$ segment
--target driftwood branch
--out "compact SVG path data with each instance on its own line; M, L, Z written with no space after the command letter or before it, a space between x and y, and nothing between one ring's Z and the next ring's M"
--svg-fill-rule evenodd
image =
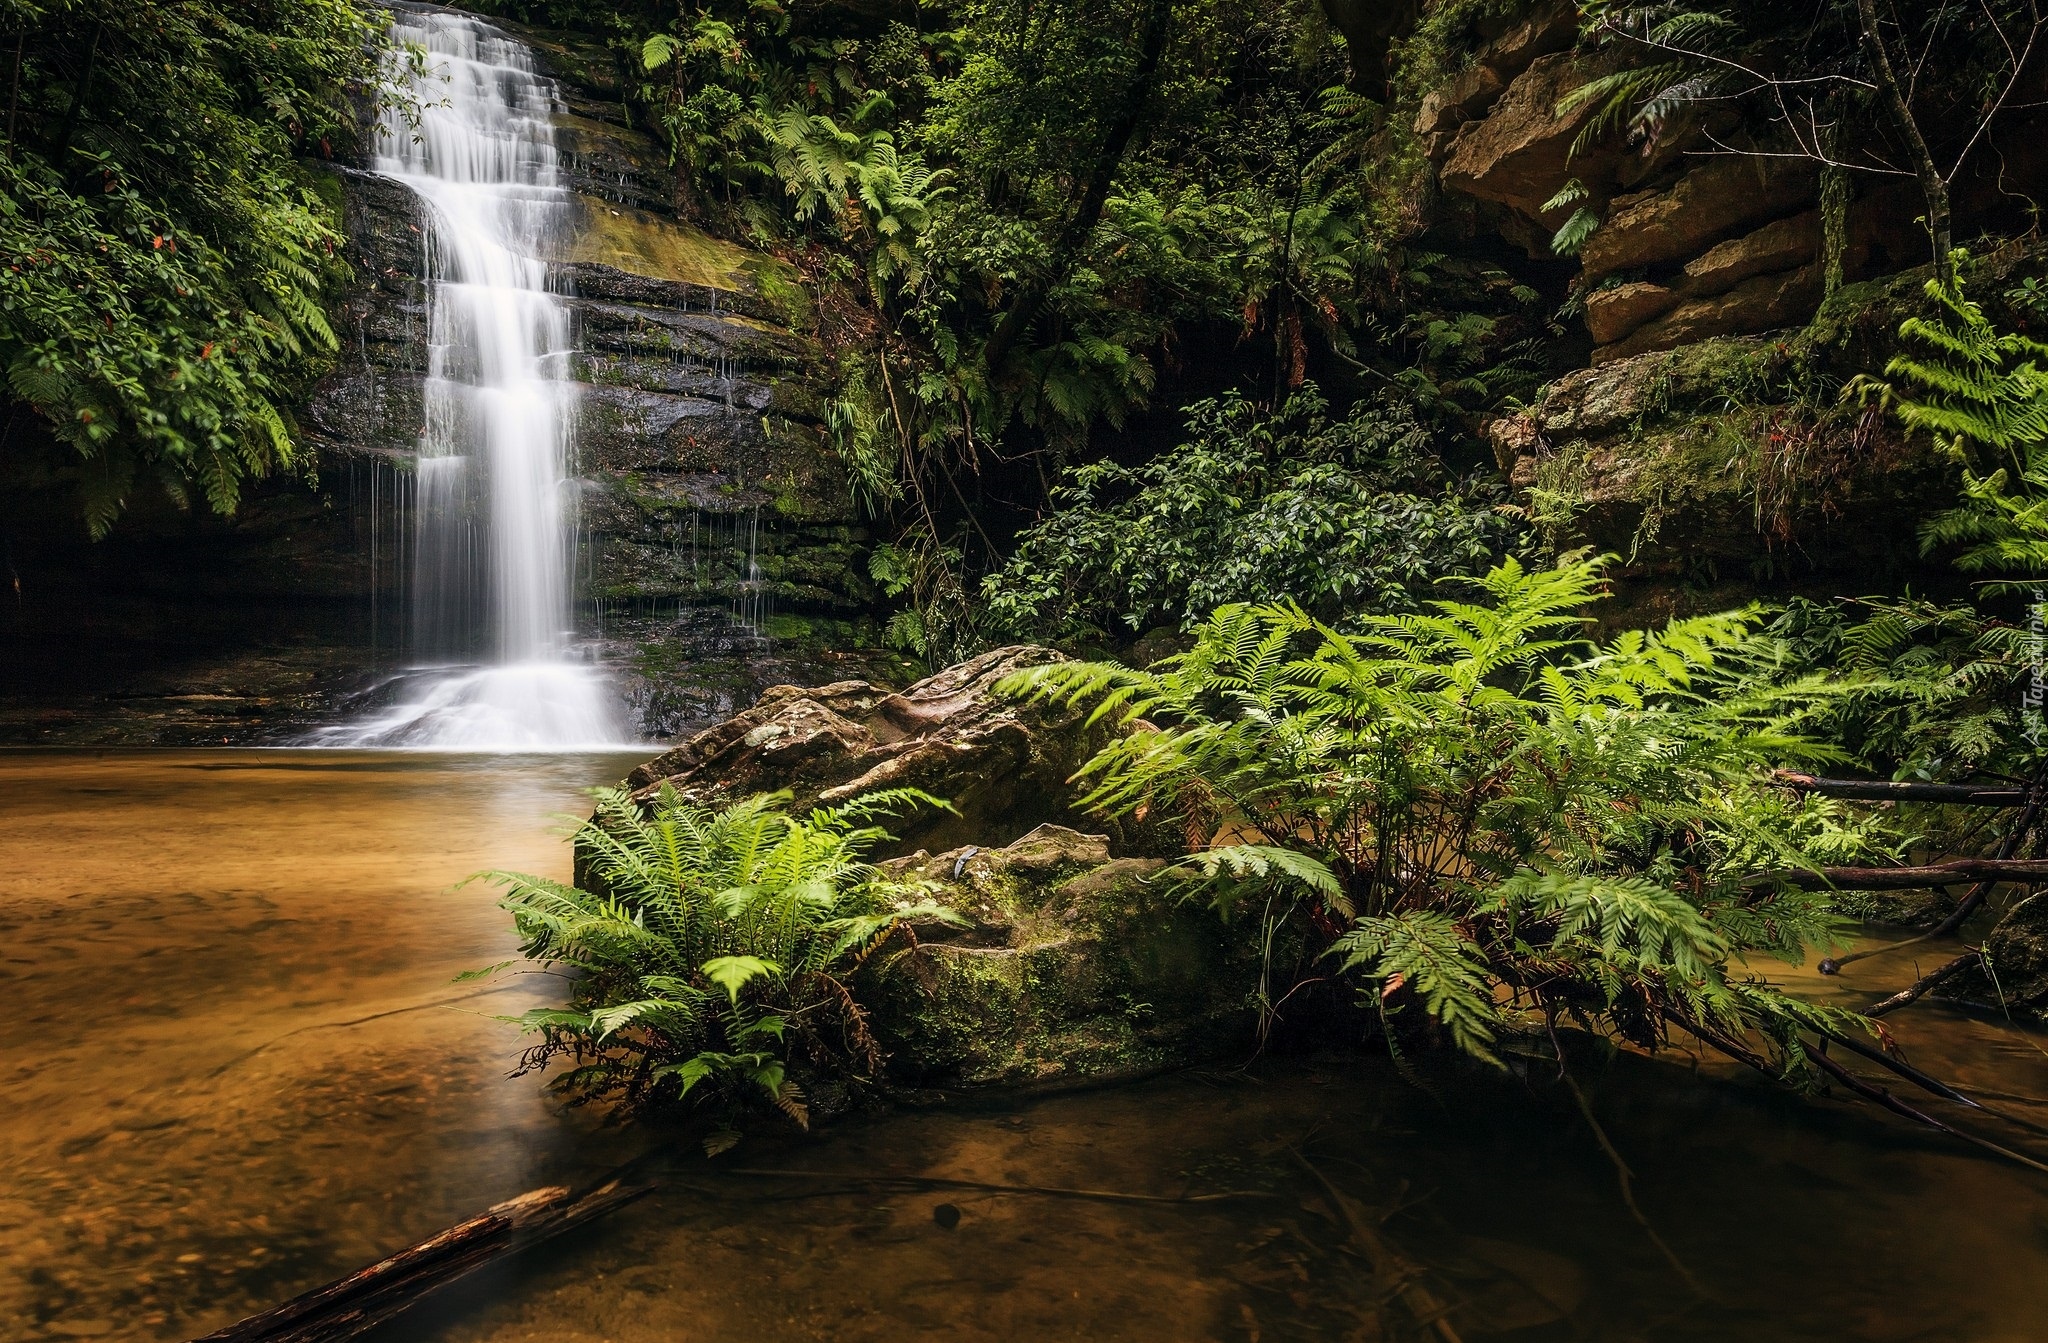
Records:
M1980 952L1970 950L1928 973L1906 988L1882 1000L1865 1010L1864 1015L1870 1017L1881 1016L1910 1005L1938 985L1980 961Z
M1848 800L1905 802L1994 807L2015 807L2027 804L2032 790L2023 788L1825 778L1791 770L1778 770L1773 773L1773 782L1795 791Z
M415 1305L426 1296L486 1264L616 1208L649 1191L650 1185L629 1186L614 1180L577 1198L567 1187L544 1188L523 1194L338 1280L206 1336L194 1343L335 1343L360 1336Z
M1873 948L1823 960L1818 967L1822 974L1835 975L1846 964L1888 950L1949 936L1959 931L1981 905L1999 881L2020 879L1998 875L1995 870L1978 878L1976 884L1939 925L1917 936L1884 948ZM2029 788L2025 805L2003 837L1992 859L1975 861L1992 863L2002 867L2012 860L2029 837L2042 811L2044 783L2048 783L2048 762L2037 770Z

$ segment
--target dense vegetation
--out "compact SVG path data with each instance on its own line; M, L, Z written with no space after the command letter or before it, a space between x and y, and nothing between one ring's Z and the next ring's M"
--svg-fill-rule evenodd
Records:
M561 1056L574 1062L555 1084L578 1101L608 1099L645 1111L684 1098L714 1096L727 1107L769 1102L800 1123L807 1122L805 1089L790 1073L791 1054L811 1077L870 1079L880 1062L879 1050L844 980L908 921L957 918L910 886L886 882L864 858L885 831L864 821L934 800L904 791L871 795L848 807L792 818L766 796L715 811L685 804L669 789L645 807L623 790L598 790L596 814L575 833L593 891L522 873L488 873L484 878L505 887L525 956L575 973L568 1006L528 1011L519 1021L541 1040L528 1051L521 1068L541 1070Z
M1262 907L1275 919L1303 908L1339 933L1327 953L1368 983L1382 1014L1413 998L1461 1048L1487 1057L1504 1020L1528 1015L1551 1027L1568 1017L1653 1049L1673 1026L1705 1038L1763 1038L1797 1070L1800 1029L1839 1029L1848 1016L1811 1007L1730 968L1752 954L1799 961L1834 935L1829 898L1757 875L1886 855L1898 841L1841 805L1769 788L1769 767L1831 759L1838 753L1789 729L1830 688L1817 677L1772 684L1772 648L1752 611L1696 618L1596 647L1578 636L1584 611L1600 596L1600 563L1581 559L1534 572L1512 562L1485 575L1481 602L1434 601L1428 613L1363 617L1349 636L1286 606L1225 606L1199 632L1193 649L1144 672L1109 664L1062 663L1018 675L1016 691L1092 704L1127 730L1085 769L1089 804L1114 817L1145 806L1174 808L1194 850L1186 866L1227 905Z
M329 155L355 135L348 91L363 76L371 27L349 0L283 0L226 6L194 0L141 0L116 5L10 0L0 10L0 55L8 88L0 182L0 357L10 402L2 459L16 487L53 481L74 485L87 526L104 533L137 489L162 487L181 503L195 493L218 512L232 511L244 479L280 468L313 466L294 438L292 406L336 344L325 309L337 291L338 214L299 160Z
M1047 518L1021 534L1005 567L985 582L986 624L992 633L1081 647L1154 629L1191 627L1228 602L1291 600L1325 619L1412 608L1417 594L1445 576L1476 576L1520 539L1503 491L1485 477L1451 480L1430 446L1430 435L1407 405L1360 403L1337 421L1311 383L1269 414L1238 395L1188 406L1183 442L1135 469L1107 460L1067 470Z
M1398 580L1360 602L1309 586L1334 622L1289 599L1222 605L1192 630L1192 646L1147 668L1063 661L1017 673L999 688L1020 698L1084 707L1115 730L1077 775L1087 806L1109 821L1141 821L1183 856L1159 878L1218 908L1245 939L1307 948L1306 963L1267 968L1258 1006L1270 1015L1300 982L1347 981L1399 1058L1435 1040L1492 1062L1505 1035L1555 1038L1563 1025L1655 1050L1682 1037L1803 1087L1848 1078L1826 1052L1837 1044L1938 1087L1877 1048L1890 1040L1872 1019L1785 993L1756 962L1798 962L1838 946L1849 916L1870 911L1835 882L1922 854L1982 851L2008 859L2030 840L2031 811L1996 835L1938 805L1875 809L1786 788L1779 770L1830 764L1908 780L2040 782L2046 761L2037 716L2041 633L1963 605L1901 600L1755 606L1591 641L1583 633L1605 594L1608 560L1568 554L1547 567L1510 560L1457 582L1472 596L1415 601ZM646 811L612 791L579 835L598 895L522 876L510 901L531 957L581 970L569 1008L527 1014L544 1039L528 1064L574 1055L569 1090L647 1104L716 1078L792 1109L787 1036L802 1021L803 1067L869 1077L881 1060L841 966L910 921L951 917L908 889L887 894L858 856L880 833L833 812L796 822L761 799L714 817L665 795ZM1959 291L1930 281L1940 318L1909 323L1906 352L1858 389L1974 465L1961 505L1929 521L1928 545L1968 539L1962 563L2011 577L2040 575L2047 526L2037 483L2044 385L2034 342L1999 334ZM1143 502L1176 478L1165 472L1135 493L1131 512L1102 521L1099 554L1172 548L1144 525L1192 536L1179 592L1200 594L1205 519L1163 515ZM1303 397L1279 421L1310 441L1333 434L1384 443L1385 416L1334 427ZM1204 408L1197 420L1219 437L1247 412L1235 403Z

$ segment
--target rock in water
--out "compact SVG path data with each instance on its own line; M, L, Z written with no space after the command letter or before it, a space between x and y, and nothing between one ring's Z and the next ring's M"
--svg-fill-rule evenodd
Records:
M814 688L775 686L766 691L755 705L636 769L626 782L645 796L666 783L692 803L716 805L763 793L788 790L794 811L837 805L883 789L914 787L950 802L955 812L929 811L891 825L904 846L1002 845L1046 821L1083 823L1070 777L1106 738L1107 728L1088 729L1084 711L1021 703L995 694L992 687L1014 671L1060 660L1061 654L1040 647L1012 646L985 653L897 692L865 681L845 681Z
M916 960L863 987L873 1030L889 1052L888 1075L903 1086L946 1088L1058 1084L1138 1073L1225 1056L1249 1046L1256 1015L1247 1005L1259 981L1254 938L1233 934L1211 909L1182 900L1174 883L1155 879L1168 864L1161 858L1113 857L1108 838L1046 823L1002 848L916 853L884 865L891 876L928 884L934 898L970 919L967 928L919 927Z
M913 787L952 802L954 813L928 809L890 825L902 840L884 869L967 917L969 926L919 925L914 953L873 958L858 984L893 1082L916 1088L964 1088L1074 1082L1217 1058L1250 1045L1259 972L1255 938L1231 933L1216 914L1154 878L1166 866L1164 837L1139 828L1106 827L1083 811L1071 777L1113 729L1086 723L1086 711L1016 701L993 692L1004 676L1061 657L1042 647L995 649L898 692L857 680L814 688L774 686L751 708L638 768L627 783L648 799L665 784L696 805L719 806L755 794L788 790L795 810L839 804L885 788Z
M1933 989L1934 996L1995 1006L2019 1018L2037 1021L2048 1020L2048 891L2021 899L2004 914L1983 944L1984 968L1972 966Z

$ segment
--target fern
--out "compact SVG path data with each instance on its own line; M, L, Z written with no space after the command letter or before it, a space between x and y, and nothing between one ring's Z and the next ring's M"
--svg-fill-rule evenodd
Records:
M1224 607L1199 629L1190 650L1141 671L1104 663L1058 663L1017 673L1002 688L1017 695L1083 705L1124 730L1080 771L1088 805L1110 816L1167 810L1183 822L1193 853L1177 867L1195 889L1225 906L1262 898L1275 908L1308 907L1341 929L1328 954L1389 1012L1412 1000L1457 1048L1489 1059L1500 1028L1572 1012L1649 1048L1673 1020L1724 1036L1754 1030L1778 1039L1777 998L1762 989L1735 994L1729 967L1749 953L1795 960L1835 935L1824 897L1749 890L1747 873L1890 852L1891 837L1876 823L1844 817L1838 804L1789 797L1766 786L1770 765L1832 754L1797 731L1851 691L1814 675L1791 674L1756 610L1693 618L1593 645L1583 635L1586 608L1602 596L1604 560L1570 557L1551 570L1504 563L1482 576L1477 600L1438 599L1424 613L1367 617L1355 633L1339 633L1288 605Z
M1957 283L1935 279L1925 285L1934 316L1907 318L1898 333L1907 349L1887 363L1884 380L1859 377L1846 392L1889 409L1910 430L1932 435L1962 464L1963 503L1930 518L1921 529L1922 551L1959 545L1958 566L1972 572L2048 573L2048 367L2048 345L2017 333L1999 331ZM1958 272L1969 261L1960 250L1953 255ZM2017 584L1991 584L1993 591L2021 590Z
M780 796L759 797L715 811L688 805L667 788L645 809L624 789L595 789L596 812L574 835L594 890L520 873L489 872L478 877L507 888L501 904L512 913L526 960L575 972L566 1007L534 1009L515 1020L541 1040L526 1053L521 1070L539 1070L565 1055L576 1065L555 1083L579 1101L616 1098L637 1109L710 1094L728 1108L764 1100L803 1123L802 1093L788 1077L791 1046L801 1041L804 1059L859 1078L880 1062L861 1012L842 977L870 951L911 920L960 921L956 914L880 877L864 856L886 833L868 822L938 801L914 790L892 790L799 819L779 810Z

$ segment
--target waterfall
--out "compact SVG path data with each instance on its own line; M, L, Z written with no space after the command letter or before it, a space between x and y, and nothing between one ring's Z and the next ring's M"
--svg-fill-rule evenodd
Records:
M625 739L601 669L571 657L571 583L578 527L569 471L575 412L570 313L550 287L545 245L570 215L551 118L557 97L524 45L476 19L439 10L400 8L386 77L411 95L380 108L374 170L411 188L428 208L429 346L414 501L411 651L417 665L392 685L397 702L319 737L327 745L545 749L616 743Z

